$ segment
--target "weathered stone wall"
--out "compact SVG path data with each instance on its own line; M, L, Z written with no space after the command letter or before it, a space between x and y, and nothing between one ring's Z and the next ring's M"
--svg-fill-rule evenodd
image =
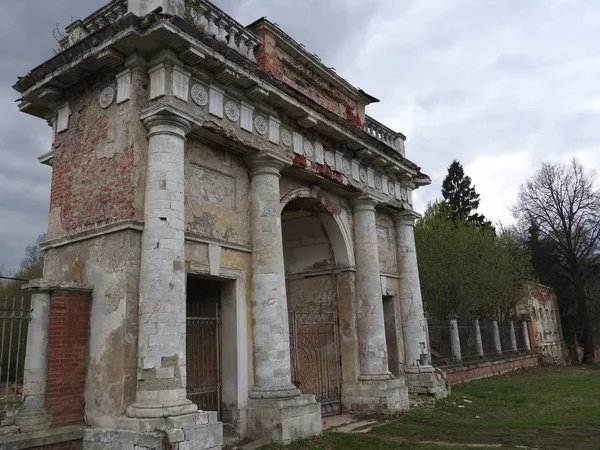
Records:
M138 293L140 250L140 232L131 230L107 235L48 250L45 261L45 277L50 280L61 281L76 281L94 286L89 329L90 337L88 366L85 395L85 408L88 426L112 428L135 398L138 313Z
M563 341L558 304L555 292L550 288L545 286L532 283L525 283L518 291L520 298L518 301L516 310L518 315L524 315L530 318L533 329L534 337L534 341L533 345L538 346Z
M274 77L300 92L332 112L360 127L364 127L365 115L365 105L352 98L346 93L333 85L324 77L320 76L305 63L278 45L275 37L265 30L257 31L262 44L257 54L257 59L262 70L271 73Z
M383 274L390 274L397 275L398 270L397 249L394 225L392 218L389 215L382 212L376 212L377 228L377 232L379 256L379 260L380 272Z
M186 197L186 232L199 236L246 246L250 246L250 210L248 202L249 190L249 179L247 166L242 157L222 150L217 150L192 138L188 143L186 154L186 185L185 189Z
M70 91L66 100L69 106L70 114L67 130L56 132L52 148L54 152L49 223L47 237L51 239L117 221L131 219L143 219L144 176L146 163L146 130L139 119L140 103L145 96L143 78L133 77L132 99L120 104L115 101L106 109L101 108L98 100L104 88L115 84L113 71L105 70L101 79L80 83Z

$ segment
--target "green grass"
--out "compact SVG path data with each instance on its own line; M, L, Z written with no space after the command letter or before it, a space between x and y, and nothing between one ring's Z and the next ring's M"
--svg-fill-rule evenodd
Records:
M330 432L314 438L298 441L285 448L291 450L379 450L398 449L435 450L475 448L463 444L501 444L503 448L514 448L518 446L541 449L600 450L600 368L588 367L572 367L556 369L537 369L519 373L497 379L455 386L450 397L437 402L435 409L414 409L395 419L374 428L370 434L347 434ZM451 447L424 443L433 441L452 443ZM265 450L284 448L276 445L264 447Z
M434 410L413 410L401 419L376 427L372 433L381 436L399 436L413 440L437 440L459 443L473 442L490 444L494 443L503 444L509 447L517 445L553 449L600 449L600 370L589 367L555 369L538 369L498 379L479 382L455 387L450 397L437 403ZM473 403L464 402L465 398Z
M323 433L321 436L313 438L300 440L293 443L288 446L278 445L265 446L261 450L281 449L292 450L336 450L340 449L347 450L452 450L457 450L464 449L464 446L441 446L433 444L421 444L404 440L397 439L381 438L367 435L357 434L331 433Z

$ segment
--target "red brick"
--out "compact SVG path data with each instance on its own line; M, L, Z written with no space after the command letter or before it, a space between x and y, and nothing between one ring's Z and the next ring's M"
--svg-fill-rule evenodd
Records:
M63 426L81 424L83 419L85 378L87 359L89 327L89 320L91 301L90 294L75 292L63 292L52 296L51 306L48 369L47 404L49 411L52 415L53 426ZM63 445L76 445L61 447L51 446L39 448L58 449L80 449L79 444L67 444Z

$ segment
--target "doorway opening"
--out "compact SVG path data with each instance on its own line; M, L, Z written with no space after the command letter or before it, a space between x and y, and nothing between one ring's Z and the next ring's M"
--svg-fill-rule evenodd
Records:
M222 387L221 364L221 282L200 278L188 277L187 284L186 326L187 384L187 398L197 405L200 410L207 411L217 411L220 417L221 411L221 397Z

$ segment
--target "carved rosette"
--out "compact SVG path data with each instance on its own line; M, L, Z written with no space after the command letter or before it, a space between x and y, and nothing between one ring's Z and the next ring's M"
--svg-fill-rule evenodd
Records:
M207 90L203 86L199 84L194 84L191 89L191 97L194 102L199 106L205 106L208 104L209 98Z
M335 157L334 153L330 151L326 151L324 157L325 162L328 166L333 168L335 163Z
M312 143L306 140L305 139L303 146L304 151L304 155L309 158L312 158L314 154L314 151Z
M376 188L376 189L380 190L382 187L382 179L380 175L375 175L374 183Z
M292 144L292 137L291 133L287 130L283 129L280 133L280 137L282 144L286 147L290 147Z
M268 130L268 123L266 119L262 116L259 115L255 117L254 122L254 126L258 134L262 135L263 136L267 134Z
M237 104L231 101L227 101L225 105L224 110L226 116L229 120L233 122L237 122L240 118L240 109Z
M104 89L101 93L99 98L99 102L100 106L104 109L108 108L113 102L115 98L115 92L113 88L109 86Z
M395 186L393 182L391 180L388 186L388 191L391 196L395 196Z
M361 167L359 173L359 177L362 183L367 183L368 179L367 171L365 168Z
M349 161L344 159L343 162L342 167L343 165L343 170L344 174L349 175L351 174L351 165Z

